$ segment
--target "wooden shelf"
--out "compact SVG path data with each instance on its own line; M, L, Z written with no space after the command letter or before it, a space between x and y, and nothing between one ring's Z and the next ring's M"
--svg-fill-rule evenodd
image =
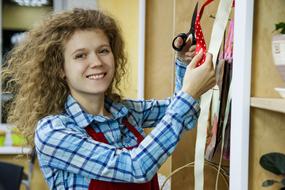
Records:
M251 104L250 102L251 107L263 109L274 111L278 112L285 113L285 99L277 98L264 98L252 97L251 100Z

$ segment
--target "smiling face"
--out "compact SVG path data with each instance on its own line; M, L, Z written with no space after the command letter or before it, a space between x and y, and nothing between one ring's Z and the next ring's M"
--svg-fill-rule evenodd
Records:
M74 33L69 40L65 43L64 58L65 59L64 66L65 77L72 96L79 99L84 98L88 98L96 96L104 96L105 91L107 90L113 79L115 70L115 63L113 54L110 45L109 41L107 37L102 30L98 29L93 30L79 30Z

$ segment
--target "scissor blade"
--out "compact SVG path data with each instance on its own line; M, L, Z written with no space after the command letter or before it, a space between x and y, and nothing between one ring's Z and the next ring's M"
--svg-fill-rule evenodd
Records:
M189 32L190 32L191 35L192 33L192 44L196 44L195 31L195 25L198 9L198 2L197 2L192 16L191 27Z

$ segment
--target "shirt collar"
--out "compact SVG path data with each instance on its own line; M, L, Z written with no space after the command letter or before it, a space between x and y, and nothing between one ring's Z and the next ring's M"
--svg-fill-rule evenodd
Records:
M83 110L83 109L77 101L70 95L69 95L66 102L65 103L65 108L66 112L76 123L79 127L83 128L87 126L94 121L95 122L103 123L109 120L115 120L124 117L128 114L128 110L122 103L118 103L114 102L109 98L105 96L105 108L111 113L112 117L112 118L107 117L100 115L94 115L90 114Z

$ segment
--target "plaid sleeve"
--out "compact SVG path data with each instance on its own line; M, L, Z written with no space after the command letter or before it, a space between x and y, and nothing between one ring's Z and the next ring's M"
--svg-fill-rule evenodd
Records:
M136 122L137 126L139 126L143 128L148 128L155 127L157 124L163 117L164 116L168 106L169 106L172 100L171 99L173 98L167 98L169 99L161 100L126 100L125 103L129 109L133 117Z
M158 169L172 152L173 152L183 130L183 123L188 119L192 126L196 124L199 108L196 101L183 92L179 92L167 109L165 115L150 134L140 143L138 147L131 150L123 149L119 149L114 146L95 141L82 131L73 129L74 122L64 122L61 118L54 116L43 119L39 122L35 134L35 145L42 168L48 167L53 169L62 170L83 176L92 179L117 182L131 182L140 183L148 181L154 176ZM44 174L48 181L55 176L49 174Z
M183 84L183 80L185 73L187 65L178 59L176 59L175 66L176 64L175 71L175 77L176 75L175 82L175 92L179 92L177 91L181 90Z
M185 130L185 126L189 129L195 127L197 122L200 111L199 103L186 93L179 91L175 97L168 107L166 111L165 115L161 120L150 133L146 137L139 146L138 148L131 151L131 157L135 158L140 160L142 169L147 177L148 178L153 175L158 169L173 152L180 138L181 133ZM187 125L184 124L187 123Z
M133 115L137 122L138 126L142 126L144 128L150 128L156 126L157 124L162 118L164 116L167 109L173 99L176 95L176 94L182 87L183 79L185 72L186 68L186 64L177 59L175 64L176 66L176 73L175 92L173 96L168 98L164 100L128 100L124 103L128 105L126 106L131 110ZM193 102L193 98L191 101Z

